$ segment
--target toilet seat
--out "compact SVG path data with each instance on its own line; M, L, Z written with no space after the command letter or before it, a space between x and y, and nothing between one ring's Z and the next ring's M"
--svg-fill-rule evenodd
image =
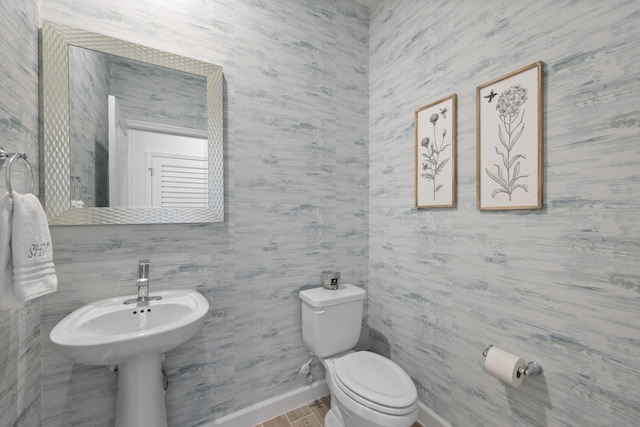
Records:
M336 384L348 397L365 406L376 411L391 415L403 415L415 410L417 402L417 391L414 383L405 371L391 360L377 354L365 351L360 351L341 357L335 361L334 365Z

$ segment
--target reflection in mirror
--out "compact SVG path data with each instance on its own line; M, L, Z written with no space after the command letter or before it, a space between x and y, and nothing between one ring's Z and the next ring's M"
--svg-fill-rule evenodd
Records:
M199 76L74 46L69 46L70 148L71 206L98 207L206 207L208 186L207 171L206 96L206 78Z
M222 75L220 67L103 36L46 22L43 28L43 85L45 210L51 225L195 222L219 222L223 220L222 107Z

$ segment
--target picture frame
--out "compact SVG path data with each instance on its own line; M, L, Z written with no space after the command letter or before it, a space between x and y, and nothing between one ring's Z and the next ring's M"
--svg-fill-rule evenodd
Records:
M482 210L517 210L542 208L543 136L543 108L542 85L543 62L539 61L477 87L476 93L477 157L477 209Z
M453 94L415 110L415 207L419 209L426 208L448 208L456 206L456 179L457 121L457 95Z

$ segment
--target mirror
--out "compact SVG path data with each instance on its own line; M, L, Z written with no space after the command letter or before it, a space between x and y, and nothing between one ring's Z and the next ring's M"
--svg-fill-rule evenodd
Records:
M89 32L45 21L42 31L43 88L43 172L45 212L51 225L178 223L222 222L224 218L223 185L222 67Z

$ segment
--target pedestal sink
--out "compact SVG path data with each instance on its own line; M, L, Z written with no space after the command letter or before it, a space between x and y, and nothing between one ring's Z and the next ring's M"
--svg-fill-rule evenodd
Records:
M137 427L142 426L167 427L162 368L163 353L184 343L200 331L209 308L207 299L197 291L183 289L154 292L152 296L159 296L163 299L151 301L145 306L123 303L137 296L131 295L102 300L85 305L68 315L51 330L50 339L61 352L74 362L91 365L118 365L118 374L116 415L116 427Z

